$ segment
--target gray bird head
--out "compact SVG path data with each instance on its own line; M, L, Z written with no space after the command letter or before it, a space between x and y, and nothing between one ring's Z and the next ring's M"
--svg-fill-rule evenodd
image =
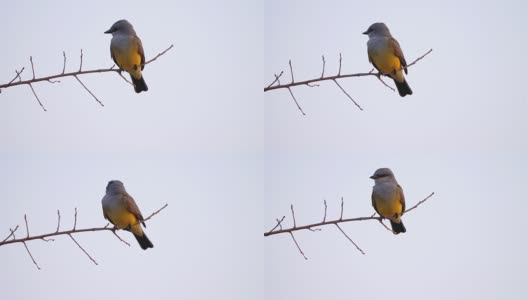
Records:
M379 22L371 25L366 31L362 33L365 34L369 36L369 38L372 36L384 36L391 37L391 34L388 28L384 23Z
M106 34L113 34L111 35L120 34L135 34L133 27L127 20L123 19L116 22L112 25L110 29L104 32Z
M107 186L106 188L106 192L109 193L113 193L124 192L125 190L124 186L122 182L118 180L113 180L109 181Z
M385 179L395 180L395 178L393 172L388 168L378 168L370 178L375 180L376 182L379 180L387 180Z

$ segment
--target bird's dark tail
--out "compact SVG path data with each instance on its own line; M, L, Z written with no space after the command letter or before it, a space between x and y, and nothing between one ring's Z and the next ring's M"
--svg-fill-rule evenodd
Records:
M391 219L390 222L392 229L395 234L404 233L406 232L406 228L404 226L402 221L400 219L400 223L393 222Z
M394 81L399 93L401 97L405 97L407 95L412 95L413 92L412 91L405 78L404 78L403 82L399 82L395 80Z
M131 75L131 79L133 83L134 87L136 93L139 93L143 91L148 91L148 88L145 81L144 80L143 75L140 79L136 79L132 76Z
M142 236L134 234L134 236L143 250L145 250L149 248L153 248L153 244L152 243L148 238L144 232Z

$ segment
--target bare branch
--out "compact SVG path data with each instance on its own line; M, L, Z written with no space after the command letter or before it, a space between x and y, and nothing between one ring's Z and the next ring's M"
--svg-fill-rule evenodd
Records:
M27 218L25 213L24 216L24 217L26 229L27 235L26 237L28 238L29 236L29 232Z
M324 226L332 224L358 221L362 221L373 220L378 221L382 219L381 217L376 217L374 213L374 215L365 217L345 218L341 218L333 220L326 220L322 222L305 225L299 226L295 225L294 227L277 230L264 233L264 236L268 236L290 232L304 230L306 230L310 228ZM422 200L412 207L406 210L404 213L405 214L422 204L433 196L434 192Z
M326 221L327 209L327 204L325 199L324 202L324 206L325 208L324 213L324 217L322 222L324 223Z
M343 218L344 204L344 200L342 196L341 198L341 207L340 220L344 219Z
M277 225L274 225L276 226L272 228L269 232L271 232L281 225L281 223L285 218L285 216L283 216L279 221L277 218Z
M415 209L420 205L424 203L426 201L435 194L434 193L433 191L431 194L410 208L405 211L405 213L407 213Z
M99 265L98 264L87 252L75 239L71 234L68 234L68 235L82 251L87 255L89 259L93 261L95 265Z
M35 75L34 66L32 58L32 56L30 56L30 61L32 69L33 79L35 79Z
M147 61L144 65L146 65L156 60L161 56L163 55L171 49L172 49L174 45L172 44L170 44L172 45L163 51L159 53L153 58L152 59Z
M341 86L337 81L335 78L334 80L333 80L336 84L349 99L361 110L363 110L361 106L356 102L355 101Z
M8 240L12 235L14 238L14 232L18 229L19 225L13 230L11 230L11 234L1 242L0 241L0 246L16 243L21 243L33 240L41 239L50 237L54 236L75 234L85 232L108 231L112 232L119 229L111 227L107 225L103 227L99 227L80 229L76 229L77 217L77 209L75 209L74 223L74 227L70 230L58 231L53 232L39 235L16 239L15 238ZM151 214L146 218L142 222L142 223L147 221L159 213L169 205L165 203L165 205L156 211ZM57 229L60 228L58 224ZM60 216L59 212L57 216Z
M304 116L305 115L306 115L300 106L298 102L290 88L288 88L289 92L298 108Z
M63 59L64 57L63 64L63 69L61 74L64 74L65 73L66 63L66 55L64 50L63 53Z
M381 73L372 71L368 72L361 73L341 74L342 64L342 54L340 53L338 74L333 76L324 76L325 61L324 56L322 56L323 64L323 68L322 75L317 78L293 82L293 73L291 64L291 60L289 61L290 69L292 73L292 82L285 84L279 84L277 75L271 84L264 88L264 92L279 89L288 89L292 95L291 88L295 86L299 86L303 85L310 86L316 86L313 84L317 82L328 81L330 80L335 82L338 86L345 94L348 98L352 100L357 107L362 110L362 109L352 98L339 84L336 79L355 77L360 77L373 76L377 78L386 86L395 92L395 89L386 84L381 78ZM406 69L412 66L429 54L434 50L432 48L424 54L416 59L405 67L402 66L402 69ZM278 85L274 85L277 81Z
M121 238L116 232L116 230L112 231L112 232L119 240L125 244L130 247L130 244Z
M339 225L340 224L336 223L335 224L337 227L343 234L357 249L359 251L364 255L365 253L351 238L347 235Z
M74 76L77 80L84 88L85 90L89 92L92 97L102 106L104 106L104 104L92 93L78 77L79 76L75 75Z
M292 80L291 83L294 83L294 78L292 66L291 62L291 58L289 61L289 64L291 75Z
M23 67L20 71L19 73L17 70L15 70L16 74L16 76L7 84L10 84L14 82L18 77L19 81L21 81L21 79L20 74L24 71L25 67Z
M282 70L278 76L275 74L274 73L275 77L275 80L270 84L269 84L267 88L271 87L274 83L279 81L279 79L283 74L284 70L283 72ZM280 81L279 84L280 86Z
M32 254L29 249L26 243L27 242L23 242L24 245L27 251L27 252L32 260L34 264L37 268L38 270L42 270L41 269L37 263L32 255Z
M59 232L60 224L61 217L60 215L60 211L58 210L57 209L58 221L56 232Z
M95 73L100 73L115 72L125 79L125 81L130 82L120 74L121 70L118 68L114 68L115 64L111 68L103 69L97 69L82 71L83 57L83 52L81 48L80 57L80 63L79 70L75 72L65 72L66 64L66 55L63 50L63 69L61 73L54 75L47 76L41 77L35 77L35 73L33 61L30 55L30 60L32 68L32 79L26 80L22 80L21 75L25 68L23 68L19 71L15 70L16 76L9 82L4 84L0 84L0 89L21 85L29 85L33 93L43 110L46 111L46 110L36 93L32 85L34 83L45 81L52 83L61 82L53 79L65 77L75 77L81 84L94 98L102 107L103 105L91 91L82 83L78 77L80 75L90 74ZM156 60L163 55L168 51L174 47L172 45L166 49L144 64L145 65L150 63ZM20 80L16 81L17 77Z
M77 219L77 209L75 206L74 221L73 231L75 231L76 227Z
M37 100L40 105L44 111L48 111L46 109L43 105L36 93L31 83L28 83L28 84Z
M301 249L294 236L292 232L289 232L293 240L299 251L306 261L308 259L305 255L303 251Z
M297 227L296 226L295 214L294 213L293 204L291 204L291 209L293 220L293 224L294 222L293 228Z
M323 64L321 77L319 78L324 78L325 67L325 63L326 63L324 55L322 55L322 60Z
M18 225L14 228L16 229L11 230L10 228L10 234L1 242L0 243L1 244L8 240L12 235L14 239L15 238L14 235L15 231L19 228L19 225Z
M343 54L339 53L339 65L338 76L342 75L341 74L342 62L342 55Z
M78 73L79 72L83 71L82 70L83 58L83 51L81 47L80 54L80 65Z

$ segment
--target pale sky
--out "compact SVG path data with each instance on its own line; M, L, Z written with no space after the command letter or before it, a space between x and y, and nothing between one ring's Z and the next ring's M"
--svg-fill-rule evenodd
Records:
M83 70L112 66L109 50L110 36L103 34L116 20L127 18L134 26L149 59L174 43L173 49L143 70L150 91L138 94L116 74L95 74L80 77L106 106L100 107L74 78L62 78L60 83L38 83L33 86L49 112L43 112L27 85L0 91L0 184L0 240L16 225L23 226L16 236L25 236L24 213L28 216L30 235L55 231L57 210L61 210L63 230L72 227L74 208L78 210L77 228L105 226L100 203L108 180L121 179L145 216L167 203L168 207L148 222L145 230L155 247L143 252L129 232L119 232L132 246L126 246L108 232L77 234L76 238L98 263L96 267L66 235L52 242L35 241L27 243L42 270L37 270L21 244L0 246L0 284L4 299L275 299L523 299L528 267L524 194L528 152L526 112L528 108L523 80L528 61L519 58L526 47L528 5L520 1L445 1L436 4L419 1L270 1L169 1L10 2L3 6L4 47L0 47L0 84L10 81L22 66L24 80L31 76L29 56L33 56L37 77L61 72L64 50L67 55L67 71L79 68L79 50L84 49ZM432 48L432 53L410 69L407 79L415 94L402 98L372 77L343 79L340 83L365 110L360 112L331 81L314 88L303 86L292 89L307 115L302 117L287 90L261 92L282 69L286 72L281 82L289 82L288 59L292 60L296 81L321 75L321 54L326 58L326 74L337 73L339 52L343 54L343 73L370 72L366 49L367 36L360 34L376 21L386 22L410 62ZM395 236L373 221L342 224L343 228L367 254L361 255L334 226L295 234L308 260L300 255L289 235L261 236L286 214L285 226L291 226L290 205L294 203L297 225L321 221L324 212L323 199L328 203L328 218L338 218L341 196L345 204L344 217L369 216L374 212L371 203L372 173L379 167L391 167L404 190L409 207L435 191L430 201L402 217L408 232Z

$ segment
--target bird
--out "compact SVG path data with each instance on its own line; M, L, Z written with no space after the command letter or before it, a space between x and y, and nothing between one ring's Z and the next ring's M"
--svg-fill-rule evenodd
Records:
M123 183L118 180L112 180L108 182L105 195L102 199L102 205L104 218L111 222L116 228L123 229L131 232L134 236L143 250L150 248L153 248L153 244L146 235L141 227L141 223L145 227L144 219L135 201L126 191Z
M401 219L401 217L405 211L405 197L402 188L397 182L391 169L387 168L378 168L370 178L375 181L372 192L372 205L377 213L383 218L389 219L393 232L397 234L406 232L406 229Z
M121 73L123 70L129 73L136 93L139 93L143 91L148 91L148 88L142 74L142 70L144 69L145 57L141 40L137 35L132 25L128 21L123 19L116 22L106 31L103 33L112 35L110 47L111 56L113 60L119 68Z
M413 93L404 76L403 71L407 74L408 73L406 60L398 42L391 34L387 26L383 23L378 22L371 25L363 34L368 35L369 39L367 43L367 49L369 60L372 64L380 73L393 79L394 81L400 96L412 95Z

